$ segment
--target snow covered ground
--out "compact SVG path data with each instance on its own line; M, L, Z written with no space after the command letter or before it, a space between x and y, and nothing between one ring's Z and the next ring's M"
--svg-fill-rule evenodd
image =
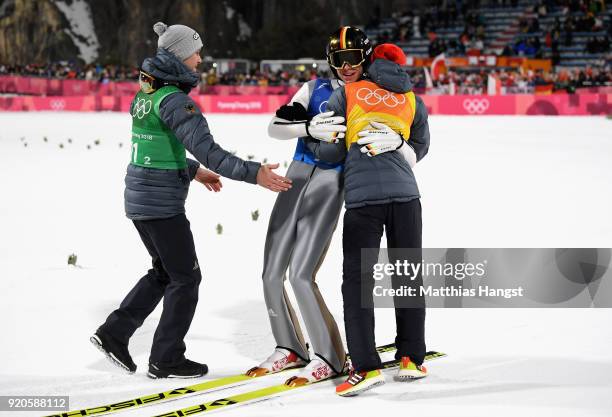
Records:
M123 215L123 175L130 151L128 114L0 113L0 185L0 395L70 395L70 409L110 403L197 382L149 380L145 374L150 344L160 311L156 310L131 340L130 349L139 368L136 376L123 375L110 365L87 339L145 271L150 262L131 223ZM424 245L428 247L612 247L612 194L612 138L609 119L583 117L431 117L431 152L415 171L420 184L424 217ZM430 378L409 384L394 383L390 373L385 386L355 399L336 398L332 383L324 383L276 399L220 412L233 416L390 415L439 416L609 416L612 412L612 350L611 309L485 310L430 309L427 321L428 348L447 352L449 357L430 363ZM241 373L268 355L274 346L263 301L260 279L265 231L275 195L259 187L225 180L223 191L216 195L193 183L187 208L204 276L198 309L187 340L189 358L209 363L211 378ZM241 155L282 163L291 159L294 143L271 140L265 135L269 116L212 115L207 118L220 145ZM318 278L319 286L342 328L340 224ZM248 390L244 386L123 413L127 416L154 415ZM377 311L377 340L380 345L393 340L394 322L391 310ZM252 382L249 388L283 381L284 376ZM71 252L78 256L77 268L66 265ZM253 210L259 210L259 221L250 219ZM216 234L217 223L223 225L223 235ZM20 416L50 414L22 412Z

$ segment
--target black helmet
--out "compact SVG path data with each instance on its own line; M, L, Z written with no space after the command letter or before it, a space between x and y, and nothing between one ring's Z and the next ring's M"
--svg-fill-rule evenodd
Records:
M329 39L326 48L326 54L327 60L333 72L337 76L336 70L339 69L346 63L354 67L363 66L365 72L370 63L372 48L370 41L364 32L355 27L349 26L343 26L333 33Z

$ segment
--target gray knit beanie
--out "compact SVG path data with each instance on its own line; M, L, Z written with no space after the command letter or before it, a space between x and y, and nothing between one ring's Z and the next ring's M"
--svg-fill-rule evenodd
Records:
M162 22L158 22L152 27L159 37L158 42L158 47L166 49L177 57L182 61L188 58L201 48L204 46L198 33L189 27L184 25L175 25L169 26Z

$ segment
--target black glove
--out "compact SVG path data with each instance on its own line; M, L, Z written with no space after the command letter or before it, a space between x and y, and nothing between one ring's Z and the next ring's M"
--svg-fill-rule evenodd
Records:
M276 112L276 117L289 121L302 121L304 122L310 120L306 110L301 103L294 103L292 104L284 105L279 108Z

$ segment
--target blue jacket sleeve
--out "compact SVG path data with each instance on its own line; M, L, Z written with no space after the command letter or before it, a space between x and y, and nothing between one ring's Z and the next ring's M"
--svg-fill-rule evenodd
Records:
M168 96L160 104L159 111L162 121L170 128L185 147L198 161L211 170L227 178L256 184L256 179L260 164L252 161L245 161L225 150L215 142L205 118L196 104L188 95L181 93L176 93ZM194 164L188 161L190 175L195 173Z

